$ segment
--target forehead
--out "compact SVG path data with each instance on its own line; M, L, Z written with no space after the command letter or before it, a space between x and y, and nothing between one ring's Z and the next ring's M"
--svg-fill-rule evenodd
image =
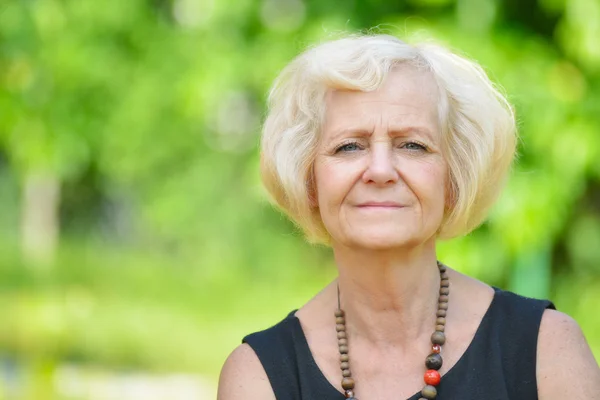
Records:
M402 65L394 68L388 75L385 81L377 90L368 92L344 90L332 90L328 92L326 99L326 107L325 130L344 128L355 124L372 125L377 124L378 121L390 125L410 125L414 124L425 125L433 129L437 128L439 91L432 74L408 65Z

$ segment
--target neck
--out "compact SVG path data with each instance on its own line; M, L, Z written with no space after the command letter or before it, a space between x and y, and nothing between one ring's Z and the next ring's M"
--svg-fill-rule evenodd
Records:
M430 336L434 325L439 289L439 273L436 263L435 243L432 241L417 248L380 251L366 250L334 245L334 254L339 273L338 281L340 292L341 307L347 314L347 328L349 333L374 345L383 347L394 346L411 346L424 335Z

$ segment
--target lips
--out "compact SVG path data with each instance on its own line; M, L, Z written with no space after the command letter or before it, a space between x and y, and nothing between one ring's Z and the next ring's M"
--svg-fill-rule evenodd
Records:
M357 207L364 208L368 207L373 208L401 208L404 206L401 204L396 202L392 202L387 201L383 202L368 202L359 204Z

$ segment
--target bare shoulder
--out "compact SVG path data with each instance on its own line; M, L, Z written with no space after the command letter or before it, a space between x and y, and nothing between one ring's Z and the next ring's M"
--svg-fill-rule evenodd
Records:
M275 400L276 398L268 377L258 357L254 351L249 345L244 343L239 346L229 355L222 368L219 380L217 400L236 400L240 399L257 400ZM303 323L307 333L311 333L315 331L315 327L319 326L320 316L319 311L324 301L323 297L329 296L326 287L295 313L296 317L302 318Z
M229 355L222 368L219 380L217 400L235 400L239 399L258 400L274 400L275 396L270 384L269 380L256 354L249 345L244 343L239 346Z
M450 290L451 302L455 302L463 310L468 311L468 314L472 314L476 319L480 319L487 310L494 296L494 289L489 285L470 276L448 267L448 273L450 277Z
M569 316L556 310L546 310L543 314L539 332L537 351L537 370L538 392L540 400L562 400L567 398L578 399L600 399L600 369L595 359L581 329L575 320Z

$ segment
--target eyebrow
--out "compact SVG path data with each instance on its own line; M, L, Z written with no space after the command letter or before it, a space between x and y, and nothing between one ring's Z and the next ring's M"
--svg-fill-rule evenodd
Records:
M398 129L392 129L387 132L391 137L395 137L404 136L408 134L414 133L426 136L430 141L434 142L433 136L429 128L418 126L409 126ZM373 134L372 130L349 128L338 130L328 142L330 143L335 141L342 137L351 136L365 137L369 137Z
M345 128L340 130L336 131L329 141L330 142L335 141L340 138L343 137L348 136L352 136L369 137L372 135L372 131L364 129Z
M394 137L401 136L412 133L419 135L423 135L432 142L435 142L434 137L430 129L426 127L418 126L409 126L399 129L391 129L389 132L390 136Z

